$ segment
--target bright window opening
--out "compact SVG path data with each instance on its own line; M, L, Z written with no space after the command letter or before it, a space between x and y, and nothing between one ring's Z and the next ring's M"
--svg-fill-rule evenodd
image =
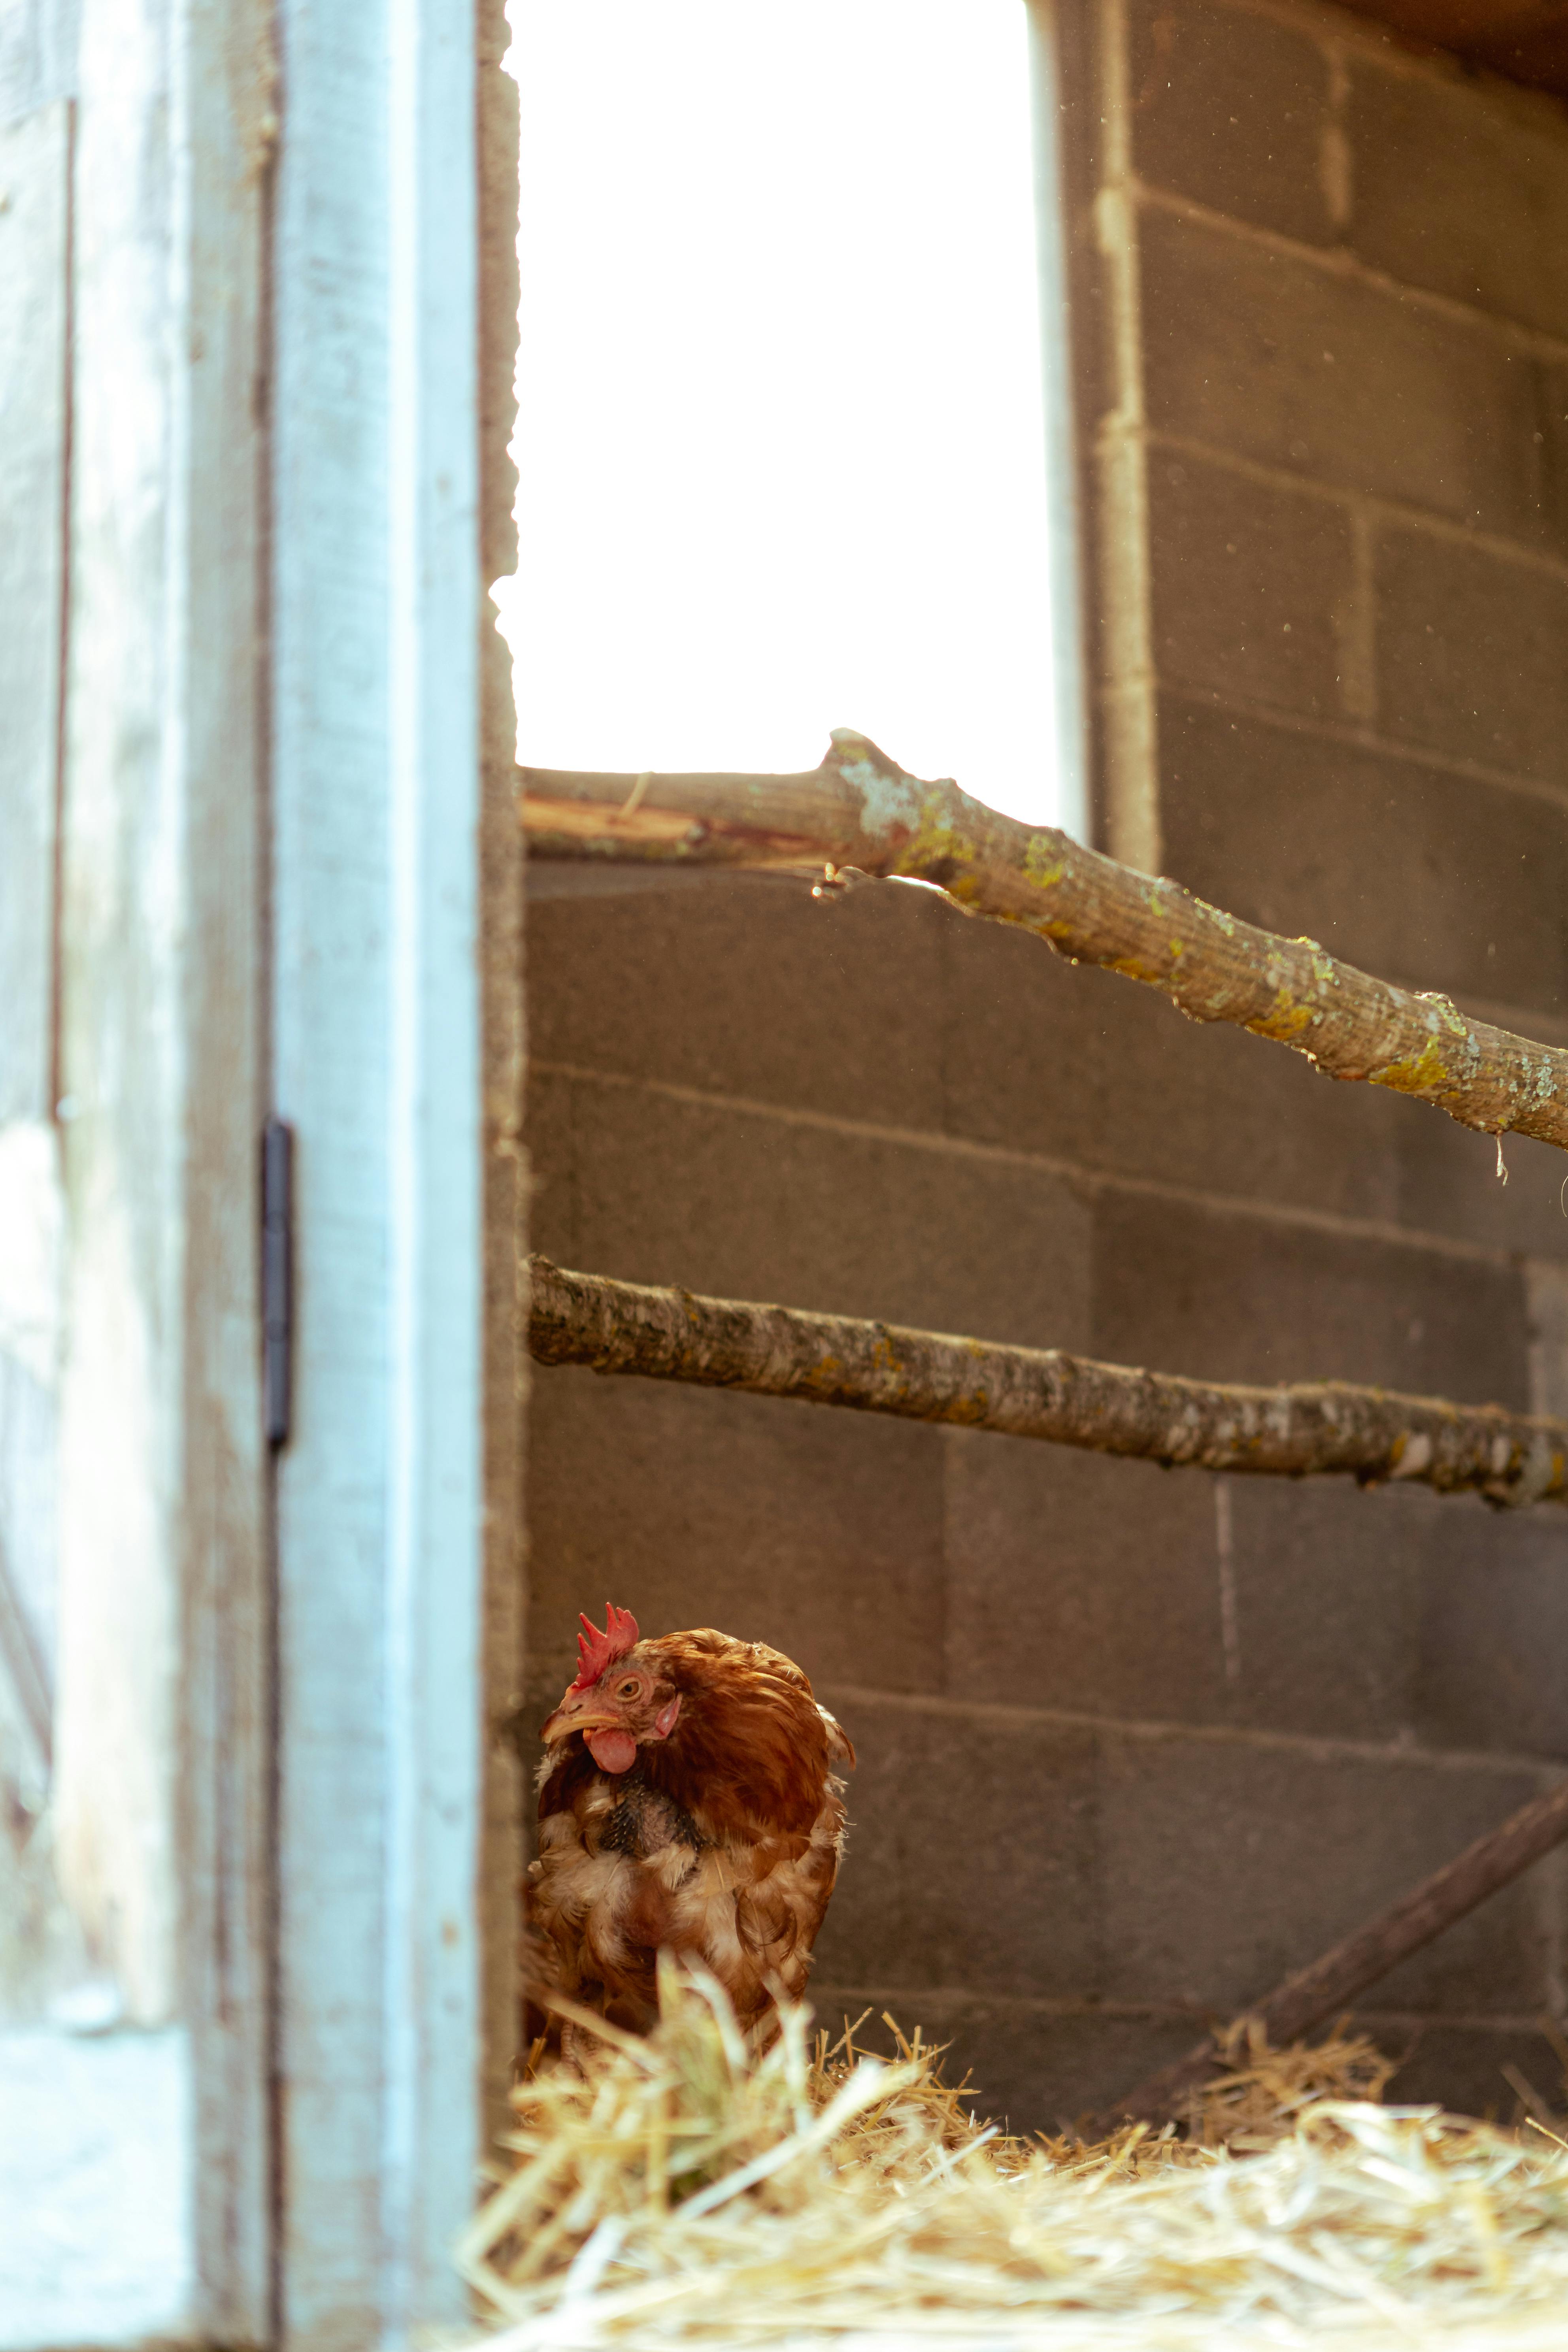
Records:
M1063 593L1064 484L1047 464L1051 342L1043 367L1029 23L1018 0L513 0L513 55L522 109L520 574L500 593L516 667L521 758L534 764L595 769L803 769L816 763L833 725L858 727L914 772L947 776L1013 814L1081 828Z

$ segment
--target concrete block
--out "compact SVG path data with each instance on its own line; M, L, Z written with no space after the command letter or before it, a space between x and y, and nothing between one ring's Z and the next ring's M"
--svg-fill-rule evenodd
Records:
M1325 52L1309 34L1264 16L1205 4L1169 5L1169 0L1141 0L1130 12L1129 32L1134 168L1142 179L1222 212L1302 241L1329 242L1336 227L1321 166L1329 110L1329 68Z
M1167 870L1215 905L1289 936L1309 935L1360 968L1408 985L1552 1012L1568 1003L1568 934L1559 918L1568 894L1568 834L1558 808L1537 797L1267 721L1226 713L1173 694L1162 698L1159 738Z
M1418 745L1555 784L1568 781L1568 582L1535 565L1516 563L1486 550L1415 530L1388 528L1379 533L1376 553L1378 701L1384 730Z
M1378 286L1211 226L1144 210L1140 224L1147 415L1154 432L1180 436L1336 487L1402 500L1529 541L1539 531L1536 390L1527 365L1514 360L1492 327L1436 311Z
M1354 197L1347 241L1368 264L1401 280L1549 332L1568 333L1568 129L1558 108L1510 92L1500 85L1431 73L1389 72L1369 58L1353 58L1344 113Z
M584 1066L897 1126L941 1126L940 1003L936 940L945 908L927 892L895 886L814 901L808 883L775 877L711 874L684 888L548 898L530 905L531 1052L537 1060Z
M1194 2003L1224 2015L1258 1998L1453 1857L1539 1790L1537 1775L1279 1749L1177 1736L1162 1742L1105 1739L1100 1796L1105 1958L1099 1988L1108 2000ZM1388 1977L1378 1996L1390 2009L1525 2014L1550 2000L1551 1952L1529 1879L1500 1894Z
M1227 1538L1235 1604L1234 1681L1227 1692L1230 1717L1258 1728L1379 1742L1415 1735L1415 1678L1425 1544L1431 1518L1398 1488L1362 1490L1347 1479L1287 1481L1232 1475L1215 1494L1215 1549ZM1436 1508L1464 1514L1464 1505L1446 1499Z
M835 1696L830 1683L823 1695L851 1728L860 1756L848 1803L852 1823L848 1853L818 1946L822 1980L925 1989L941 1985L1038 1996L1074 1993L1098 1976L1099 1926L1096 1879L1096 1738L1089 1732Z
M1568 1267L1560 1259L1532 1258L1526 1261L1524 1272L1530 1337L1530 1382L1532 1408L1537 1413L1568 1422Z
M703 1624L779 1646L810 1675L894 1691L940 1691L943 1674L942 1460L938 1433L912 1424L793 1402L596 1374L574 1368L534 1369L531 1411L531 1677L557 1696L573 1671L579 1609L597 1616L606 1598L631 1609L648 1633Z
M1170 1719L1211 1720L1225 1710L1226 1691L1215 1559L1213 1482L1208 1476L977 1433L953 1433L947 1437L947 1690L955 1696L1021 1706Z
M1173 1722L1223 1723L1322 1738L1549 1755L1568 1754L1568 1698L1554 1665L1568 1631L1568 1523L1556 1513L1494 1514L1482 1503L1390 1487L1363 1492L1348 1480L1277 1481L1211 1477L970 1433L946 1437L946 1690L953 1697ZM1224 1625L1227 1576L1232 1620L1228 1650Z
M1352 530L1348 511L1322 497L1276 489L1182 452L1155 446L1148 458L1154 655L1162 677L1314 715L1341 716L1354 701L1343 685L1348 638L1358 621Z
M1416 2011L1541 2016L1559 1999L1562 1906L1552 1856L1504 1890L1392 1972L1376 1990L1376 1999ZM1435 1837L1407 1884L1415 1885L1540 1792L1541 1781L1520 1775L1497 1784L1487 1805L1456 1813L1450 1833Z
M1521 2100L1502 2069L1510 2065L1522 2074L1546 2106L1562 2113L1565 2074L1555 2046L1545 2033L1515 2025L1489 2029L1481 2025L1369 2016L1355 2019L1390 2055L1403 2054L1403 2063L1384 2093L1389 2104L1442 2105L1451 2112L1507 2124L1521 2120Z
M1410 1247L1246 1219L1146 1197L1106 1194L1096 1208L1094 1354L1202 1378L1262 1382L1336 1379L1527 1410L1529 1335L1522 1280L1516 1268L1454 1259Z
M526 1107L530 1190L528 1218L529 1246L561 1264L574 1267L582 1263L576 1181L575 1109L577 1092L573 1081L534 1070L529 1081Z
M1026 936L959 919L949 927L944 992L950 1024L945 1087L949 1129L980 1140L1063 1156L1088 1168L1230 1195L1281 1201L1361 1217L1393 1217L1398 1202L1394 1136L1403 1105L1377 1088L1326 1085L1304 1059L1234 1029L1189 1022L1155 992L1089 968L1070 969Z
M1551 1505L1522 1513L1493 1512L1482 1502L1453 1499L1417 1513L1421 1535L1420 1613L1413 1655L1413 1718L1418 1736L1429 1745L1568 1758L1568 1690L1561 1666L1568 1646L1568 1514Z
M1024 1165L832 1130L586 1082L572 1089L577 1260L590 1270L728 1296L765 1299L1024 1344L1083 1346L1088 1329L1089 1210L1066 1181Z
M1544 1259L1568 1258L1568 1219L1562 1209L1562 1188L1568 1166L1557 1147L1512 1134L1502 1139L1506 1184L1497 1176L1497 1140L1413 1104L1406 1104L1398 1128L1398 1221L1414 1228ZM1503 1015L1505 1024L1532 1034L1532 1013L1527 1007L1516 1016Z
M944 1126L948 1133L969 1140L1092 1164L1107 1093L1106 1061L1116 1053L1127 1009L1121 1000L1142 992L1106 985L1108 976L1086 967L1073 968L1030 933L963 917L954 911L942 929L942 961Z

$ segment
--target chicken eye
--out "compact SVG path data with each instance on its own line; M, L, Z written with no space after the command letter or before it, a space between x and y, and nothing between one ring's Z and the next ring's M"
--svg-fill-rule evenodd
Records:
M639 1695L640 1684L636 1677L625 1679L618 1687L616 1696L624 1700L632 1698Z

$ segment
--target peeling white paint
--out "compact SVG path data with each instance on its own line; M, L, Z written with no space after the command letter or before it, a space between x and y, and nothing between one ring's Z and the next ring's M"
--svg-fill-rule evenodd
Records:
M190 2338L194 2270L186 2189L191 2156L189 2061L184 2037L177 2032L81 2036L43 2029L0 2032L0 2352L30 2352L39 2345L132 2346Z
M0 1127L0 1351L14 1358L42 1388L54 1389L58 1367L63 1220L58 1146L54 1128L41 1120L17 1120Z

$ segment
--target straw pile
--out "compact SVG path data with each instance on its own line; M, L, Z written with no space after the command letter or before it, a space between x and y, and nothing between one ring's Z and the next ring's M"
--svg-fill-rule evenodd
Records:
M506 2329L488 2352L641 2345L889 2347L1119 2347L1406 2344L1524 2348L1568 2341L1568 2143L1537 2127L1520 2135L1419 2109L1376 2105L1389 2066L1364 2041L1338 2035L1318 2050L1274 2053L1236 2035L1228 2072L1208 2085L1187 2137L1133 2127L1100 2145L1008 2139L976 2121L916 2037L891 2063L810 2035L806 2011L791 2010L770 2049L748 2044L714 1981L666 1970L659 2028L645 2042L605 2029L584 2072L546 2064L516 2092L515 2170L499 2180L465 2238L459 2264Z

